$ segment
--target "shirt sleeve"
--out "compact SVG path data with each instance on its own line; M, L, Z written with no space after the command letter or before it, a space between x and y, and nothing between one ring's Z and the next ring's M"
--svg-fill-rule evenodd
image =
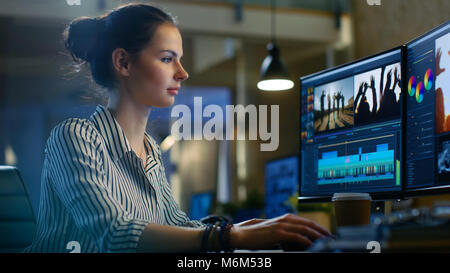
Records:
M179 206L175 200L170 186L168 182L166 177L165 170L162 158L160 148L154 139L150 137L150 142L152 150L156 151L157 160L159 161L160 169L160 175L161 179L159 180L161 184L163 196L164 196L163 201L166 208L167 208L165 217L168 222L173 225L188 227L203 227L206 225L201 222L196 220L191 220L184 211L181 210Z
M104 159L103 155L104 149L101 141L101 137L88 120L71 119L58 126L53 130L47 145L48 160L54 188L56 193L73 218L77 228L88 234L96 244L100 252L135 252L141 234L149 221L132 218L114 198L105 183L106 179Z
M164 167L161 165L162 174L161 175L163 178L161 182L163 183L163 189L164 193L168 198L164 199L169 212L172 219L172 223L179 226L190 227L202 227L206 225L201 222L196 220L191 220L184 211L181 210L175 200L174 200L170 185L168 183L164 171Z

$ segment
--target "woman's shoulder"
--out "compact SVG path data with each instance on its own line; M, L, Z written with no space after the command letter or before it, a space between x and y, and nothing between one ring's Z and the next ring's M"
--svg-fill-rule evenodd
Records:
M63 139L70 142L75 141L84 140L82 141L96 142L100 141L100 136L99 132L94 124L90 119L80 118L68 118L55 126L50 133L49 142L57 140Z

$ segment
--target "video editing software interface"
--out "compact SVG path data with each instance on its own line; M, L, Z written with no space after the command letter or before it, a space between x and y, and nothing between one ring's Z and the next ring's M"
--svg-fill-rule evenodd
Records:
M422 189L450 184L450 21L443 25L412 41L406 45L407 63L406 73L407 87L406 101L407 105L406 122L407 127L406 166L406 177L405 190Z
M336 192L366 192L374 194L387 193L391 194L400 193L402 189L402 169L401 165L402 151L402 62L403 48L399 47L361 60L301 78L301 134L300 197L329 196Z

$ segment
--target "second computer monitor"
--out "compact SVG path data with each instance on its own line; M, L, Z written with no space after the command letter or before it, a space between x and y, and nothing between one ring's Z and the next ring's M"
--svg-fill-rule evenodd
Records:
M407 116L406 122L408 135L406 141L407 175L405 181L405 195L427 194L433 191L440 193L450 190L450 20L449 21L406 44L407 56L406 82L407 86L406 112Z
M301 198L318 197L329 197L336 192L369 192L377 200L400 194L402 189L402 139L403 119L402 115L403 93L403 63L404 47L399 47L394 49L357 61L301 78L301 142L300 165L301 173L299 189Z

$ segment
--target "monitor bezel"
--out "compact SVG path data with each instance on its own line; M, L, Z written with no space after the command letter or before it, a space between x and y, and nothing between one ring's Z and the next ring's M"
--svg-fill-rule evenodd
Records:
M403 196L405 199L410 198L417 197L421 197L435 195L450 194L450 184L448 185L439 185L423 187L419 187L406 190L404 192Z
M445 22L428 31L417 37L405 43L404 46L406 47L405 49L406 51L407 47L412 45L413 44L417 43L421 40L425 38L427 38L427 36L435 35L442 29L450 25L450 20L449 20Z
M404 179L406 170L405 167L405 147L404 139L406 139L406 121L405 108L406 104L405 89L406 84L404 80L406 76L406 45L402 45L365 57L340 65L323 70L315 73L300 77L299 81L300 99L300 107L302 107L302 86L304 81L309 79L315 77L362 62L396 51L400 50L401 78L402 78L401 107L401 128L402 134L400 174L401 172L401 185L400 189L393 191L375 192L370 194L373 201L394 200L403 199L403 195L405 187ZM302 149L302 140L300 136L299 140L300 144L298 165L299 167L299 181L298 190L299 194L298 201L304 203L331 202L332 195L302 195L301 189L302 177L301 173L302 159L301 151ZM300 131L302 127L302 120L300 117ZM300 108L300 116L302 112Z

